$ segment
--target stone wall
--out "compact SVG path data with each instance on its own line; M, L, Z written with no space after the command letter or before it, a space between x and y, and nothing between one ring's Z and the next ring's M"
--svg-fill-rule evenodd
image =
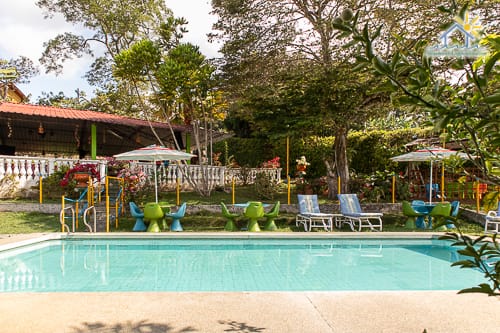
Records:
M61 208L61 204L49 204L27 203L20 203L15 202L11 203L0 203L0 211L23 212L37 212L51 214L59 214ZM367 212L379 212L396 214L401 212L401 203L392 204L384 203L377 204L374 203L370 204L362 204L363 209ZM205 211L213 213L219 213L221 210L220 205L188 205L186 214L192 214ZM320 205L320 211L327 213L339 213L339 204L326 204L324 205ZM295 204L289 205L285 204L281 204L280 208L280 212L294 214L298 213L298 206ZM231 210L231 205L228 205Z

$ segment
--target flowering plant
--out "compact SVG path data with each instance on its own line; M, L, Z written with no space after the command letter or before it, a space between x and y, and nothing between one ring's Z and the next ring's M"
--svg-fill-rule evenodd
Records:
M125 161L117 160L113 157L110 157L106 158L107 163L108 175L117 175L124 169L129 168L130 164L128 161Z
M124 168L118 173L117 177L124 178L124 189L127 200L131 200L145 185L147 180L147 175L143 172L141 168L137 167L132 169L130 168Z
M272 159L268 161L262 163L262 168L279 168L280 166L280 157L277 156Z
M67 171L60 182L60 186L64 188L72 185L76 185L76 180L74 180L74 175L77 173L88 173L92 178L96 180L100 179L100 174L98 170L98 164L81 164L77 163L71 168Z

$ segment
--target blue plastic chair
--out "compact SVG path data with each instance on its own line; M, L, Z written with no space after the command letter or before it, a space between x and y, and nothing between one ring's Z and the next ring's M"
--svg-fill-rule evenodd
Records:
M183 231L183 229L180 220L184 217L186 209L186 203L183 203L175 213L174 213L165 214L165 216L170 217L173 219L170 229L172 231Z
M432 198L441 198L441 192L439 186L439 184L435 183L433 184L432 185ZM431 185L429 184L425 184L426 196L427 201L430 197L430 193Z
M144 214L137 205L133 202L129 202L130 212L132 216L132 217L136 218L136 222L133 228L133 231L146 231L147 227L144 222Z
M450 216L453 217L457 217L459 212L460 206L460 202L458 201L452 201L451 204L451 211ZM445 226L449 229L456 228L456 226L452 223L448 224Z

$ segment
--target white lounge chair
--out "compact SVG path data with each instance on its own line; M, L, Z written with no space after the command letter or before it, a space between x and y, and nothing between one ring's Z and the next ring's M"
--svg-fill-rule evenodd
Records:
M356 223L360 232L363 227L369 227L372 231L378 229L382 232L382 218L383 214L379 213L363 212L360 205L358 198L356 194L337 194L340 202L340 210L342 215L345 220L344 223L348 223L353 231L356 229Z
M498 211L488 211L488 212L485 218L485 227L484 232L487 233L500 233L500 204L497 210Z
M298 195L299 213L296 217L296 226L303 225L305 231L311 231L315 227L323 228L327 231L332 231L333 224L334 214L321 213L319 207L317 195Z

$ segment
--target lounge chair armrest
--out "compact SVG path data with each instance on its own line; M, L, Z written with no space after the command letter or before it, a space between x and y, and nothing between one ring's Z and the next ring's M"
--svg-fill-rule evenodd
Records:
M488 217L497 217L497 212L495 211L488 211L487 216Z
M344 216L349 217L379 217L383 216L383 213L345 213Z
M304 214L300 214L303 215L311 217L334 217L334 215L326 213L308 213Z

